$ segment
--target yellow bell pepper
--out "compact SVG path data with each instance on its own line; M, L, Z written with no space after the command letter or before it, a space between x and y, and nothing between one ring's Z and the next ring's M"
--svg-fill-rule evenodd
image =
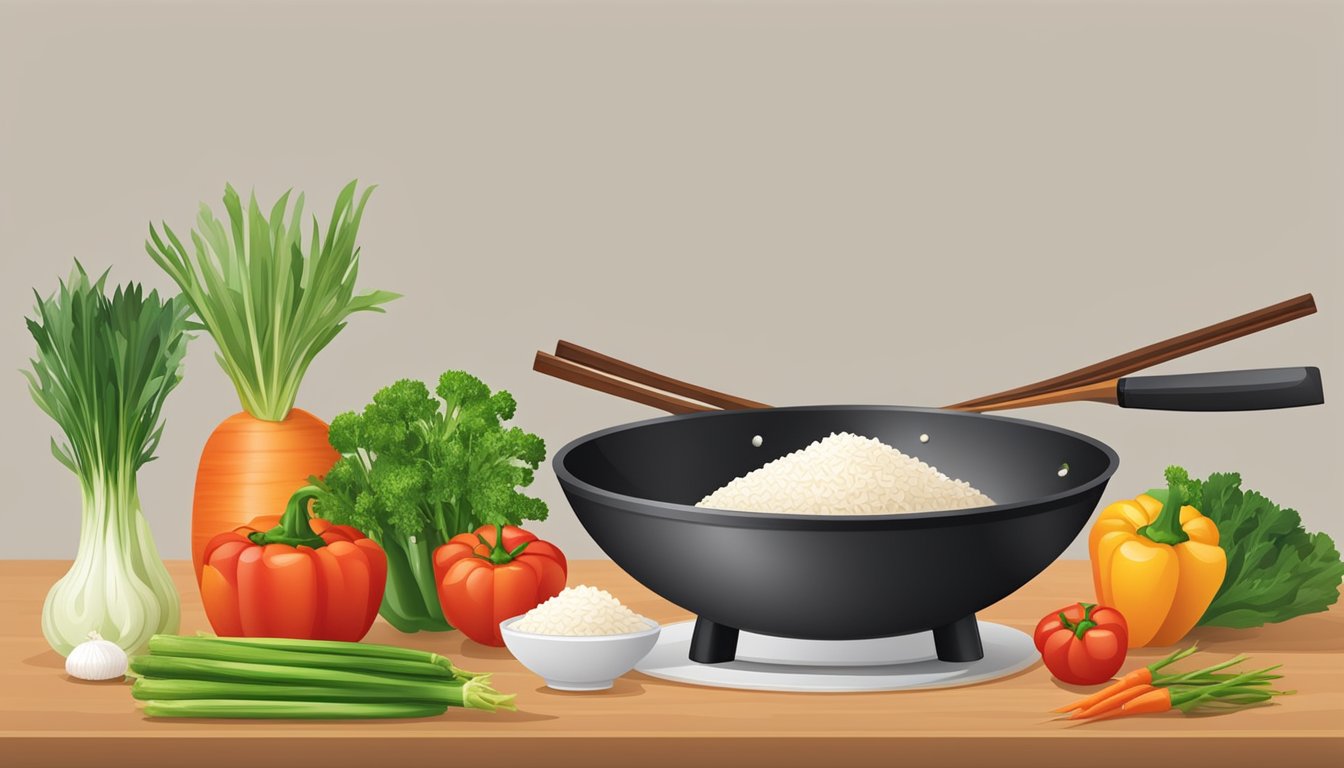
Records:
M1118 609L1128 622L1129 647L1172 645L1180 640L1198 622L1222 584L1227 566L1225 553L1219 546L1219 533L1214 522L1186 503L1190 494L1188 475L1180 467L1169 467L1166 474L1169 488L1165 504L1146 494L1107 506L1089 533L1089 548L1098 603Z

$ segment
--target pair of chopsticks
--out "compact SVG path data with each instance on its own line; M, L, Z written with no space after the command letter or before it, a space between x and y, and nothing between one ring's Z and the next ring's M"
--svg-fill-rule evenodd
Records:
M980 412L1086 400L1116 404L1116 386L1120 377L1315 313L1316 307L1312 294L1307 294L1171 338L1060 375L1004 391L945 406L949 410ZM589 388L674 413L760 408L771 406L681 381L563 340L557 343L554 354L537 351L533 370Z

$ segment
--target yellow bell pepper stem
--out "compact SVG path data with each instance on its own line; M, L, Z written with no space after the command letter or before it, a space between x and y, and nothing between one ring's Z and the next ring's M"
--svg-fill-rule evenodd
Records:
M1188 483L1168 470L1168 491L1167 498L1156 519L1151 524L1141 527L1136 533L1159 544L1174 545L1188 541L1190 537L1181 527L1181 509L1189 500Z

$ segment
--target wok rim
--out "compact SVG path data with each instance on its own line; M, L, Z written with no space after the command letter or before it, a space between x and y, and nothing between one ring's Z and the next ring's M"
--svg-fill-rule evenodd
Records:
M568 442L557 451L552 460L552 467L563 489L602 503L614 505L632 514L720 526L826 530L866 528L917 527L942 523L981 523L988 515L1000 520L1030 515L1062 506L1106 485L1119 467L1119 454L1104 442L1083 433L1032 420L919 406L833 404L726 410L664 416L612 426L583 435ZM933 413L941 417L987 419L1071 437L1100 450L1108 462L1100 473L1083 484L1051 495L1016 502L966 509L878 515L807 515L737 511L672 503L609 491L579 479L565 467L565 459L576 448L609 435L662 423L709 418L720 418L762 411L875 411Z

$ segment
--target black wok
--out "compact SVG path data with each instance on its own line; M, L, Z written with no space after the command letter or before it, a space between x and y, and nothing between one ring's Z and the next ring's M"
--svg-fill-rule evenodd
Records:
M882 406L826 406L714 412L668 417L602 430L565 445L553 459L557 477L579 520L602 549L626 572L658 594L698 616L690 658L709 664L733 659L738 630L788 637L829 640L864 639L933 630L939 658L952 661L974 660L982 655L974 614L1018 589L1058 557L1084 527L1118 465L1116 452L1086 435L1028 421L935 409ZM832 433L843 431L875 438L974 485L998 504L973 510L870 516L810 516L752 513L695 508L694 503L734 478Z

